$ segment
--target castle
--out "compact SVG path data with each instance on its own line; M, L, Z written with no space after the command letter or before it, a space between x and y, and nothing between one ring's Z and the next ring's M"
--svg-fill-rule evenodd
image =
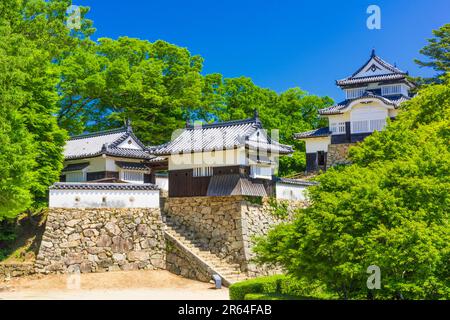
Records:
M208 282L213 275L220 275L225 285L250 277L275 272L271 269L254 265L252 248L254 236L265 235L272 226L290 218L272 215L270 203L271 199L288 200L288 213L296 208L308 206L305 190L314 183L306 180L281 178L276 175L279 157L293 153L292 147L280 143L268 135L255 111L253 118L210 124L188 124L170 141L160 146L146 146L134 135L130 122L123 128L72 137L67 143L64 153L66 161L61 180L50 188L50 208L46 228L35 266L37 272L89 272L162 268L183 276ZM348 147L362 140L373 132L384 128L388 119L395 119L401 103L409 99L415 85L407 79L407 73L381 59L373 51L368 61L349 77L336 82L345 91L346 100L318 112L330 122L328 127L296 134L295 138L306 142L307 172L316 172L347 161ZM167 171L166 176L157 176L162 171Z
M326 169L336 164L347 163L348 147L360 141L375 131L381 130L385 127L387 119L393 119L397 116L399 107L401 103L411 98L411 90L415 88L415 84L408 80L408 73L401 70L387 62L375 54L373 49L370 58L357 70L350 76L341 80L337 80L336 84L345 92L346 99L338 104L319 110L320 115L327 118L329 126L305 132L295 134L296 139L305 141L306 149L306 169L308 173Z

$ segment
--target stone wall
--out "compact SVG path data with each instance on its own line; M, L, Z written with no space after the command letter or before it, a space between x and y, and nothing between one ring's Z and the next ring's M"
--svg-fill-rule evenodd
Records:
M96 272L120 270L154 269L165 268L165 248L164 229L159 208L143 209L134 208L122 209L105 208L89 209L60 209L54 208L49 210L46 226L35 265L36 271L41 273L64 272Z
M205 282L209 282L213 273L203 262L202 260L197 258L190 252L188 248L184 248L180 247L180 243L171 238L170 235L166 234L166 269L171 272L178 275L191 279L193 279Z
M328 145L327 159L326 164L327 169L335 165L340 164L347 164L349 163L348 156L348 151L350 147L355 145L355 143L344 143L342 144L332 144Z
M32 263L0 263L0 281L3 280L15 277L18 277L30 275L35 273L34 268L34 264Z
M232 263L239 263L242 271L250 271L258 273L263 273L261 269L250 262L253 257L252 249L254 236L265 235L271 227L290 217L283 219L278 218L270 211L268 199L264 199L259 203L256 198L251 198L240 196L229 196L227 197L194 197L168 198L165 209L170 219L176 224L181 225L191 230L195 237L206 245L209 250L220 258ZM291 213L295 207L307 206L307 202L290 202L289 209Z
M202 240L211 252L223 259L229 260L229 262L241 262L243 254L243 244L241 222L241 203L243 198L239 196L232 196L228 197L192 197L168 198L166 202L166 210L169 216L174 223L185 226L195 234L196 238Z

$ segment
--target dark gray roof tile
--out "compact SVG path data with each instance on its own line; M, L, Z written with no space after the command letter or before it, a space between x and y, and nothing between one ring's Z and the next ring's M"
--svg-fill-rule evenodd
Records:
M312 130L306 132L298 133L294 134L294 138L299 139L304 138L308 138L325 137L330 135L332 133L329 131L329 127L323 127L325 128L321 128Z
M154 184L145 183L145 184L119 183L78 183L72 182L74 183L64 182L58 182L49 187L52 190L159 190L158 186Z

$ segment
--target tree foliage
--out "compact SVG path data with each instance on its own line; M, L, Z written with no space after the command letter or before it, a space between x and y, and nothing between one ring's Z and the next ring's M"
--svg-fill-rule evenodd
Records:
M4 124L3 139L12 143L8 152L23 150L23 156L28 158L19 165L18 159L15 165L1 164L9 168L1 178L3 183L8 186L8 193L18 190L17 196L21 196L21 204L1 213L10 217L24 209L41 207L46 203L48 186L58 180L63 160L62 151L66 136L65 131L57 126L55 115L58 109L56 85L58 81L58 71L54 60L62 55L62 43L72 37L69 31L64 25L64 17L66 1L22 1L8 0L2 2L0 9L0 41L1 52L0 67L2 71L2 106L5 110L4 119L12 122ZM21 173L23 177L15 177L11 180L8 175ZM27 173L31 165L32 175ZM27 179L27 185L22 183L23 179ZM19 137L23 138L23 142L18 141ZM31 143L32 152L28 149ZM12 196L11 201L17 202Z
M414 79L420 84L429 83L437 83L441 82L441 76L448 72L450 69L450 23L447 23L437 30L433 30L434 38L428 39L428 45L421 49L420 53L428 58L426 62L415 58L415 61L419 66L424 67L430 67L437 72L436 76L431 78L418 78Z
M264 239L260 239L256 248L260 262L279 263L298 278L324 282L329 290L347 298L366 298L368 291L366 285L368 265L378 265L381 269L381 290L375 291L375 298L446 299L450 298L450 227L449 222L450 192L450 87L448 76L445 83L424 88L416 97L404 104L397 120L391 123L384 131L375 133L350 150L353 165L331 169L317 178L320 185L310 188L311 207L299 212L294 222L278 226Z

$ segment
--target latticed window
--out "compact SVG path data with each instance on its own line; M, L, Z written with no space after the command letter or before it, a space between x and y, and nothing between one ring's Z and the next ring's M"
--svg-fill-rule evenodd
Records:
M334 134L345 134L346 130L345 126L345 122L337 122L333 123L330 123L330 131Z
M81 171L73 171L75 172L70 172L66 173L66 182L84 182L85 180L85 176L83 172Z
M385 127L386 123L386 119L377 119L375 120L370 120L370 131L380 131Z
M401 93L401 85L392 85L388 86L383 86L381 89L381 91L382 95L399 94Z
M375 120L370 120L352 121L352 133L360 133L378 131L382 131L386 124L386 119L373 119Z
M198 168L193 168L193 176L196 177L201 177L212 176L213 174L213 168L211 167L196 167Z
M121 171L121 180L125 181L134 182L144 182L144 174L145 173L136 171L128 170L125 170Z
M350 89L346 90L346 95L347 99L354 99L362 96L366 90L365 88L357 88L355 89Z
M362 120L360 121L353 121L352 124L352 133L356 133L369 132L368 120Z

